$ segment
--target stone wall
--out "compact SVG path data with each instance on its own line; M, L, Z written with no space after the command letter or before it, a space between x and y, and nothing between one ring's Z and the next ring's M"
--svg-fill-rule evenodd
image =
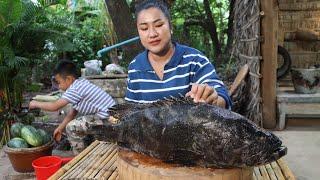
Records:
M86 77L90 82L100 87L108 93L115 99L117 103L123 103L124 101L125 94L127 85L127 76L125 75L114 75L111 77L106 76L94 77Z

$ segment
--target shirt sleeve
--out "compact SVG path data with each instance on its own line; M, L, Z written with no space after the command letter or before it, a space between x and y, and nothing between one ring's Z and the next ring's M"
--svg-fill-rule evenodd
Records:
M64 92L61 98L63 98L70 102L71 104L75 105L79 103L82 98L78 91L75 88L71 87L68 89L67 90L65 93Z
M203 56L199 56L194 59L195 61L200 63L202 65L200 66L196 66L194 70L195 74L193 78L193 83L202 84L207 84L215 89L220 97L221 97L225 100L227 109L231 109L232 105L232 102L227 90L224 84L220 79L217 74L215 68L212 63L210 63L208 59Z

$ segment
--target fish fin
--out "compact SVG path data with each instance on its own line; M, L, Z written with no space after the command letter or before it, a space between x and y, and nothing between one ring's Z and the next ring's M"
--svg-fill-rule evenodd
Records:
M112 116L117 119L121 119L122 117L123 116L127 114L135 109L139 108L139 104L129 103L126 103L122 104L117 104L108 109L108 113Z
M152 105L161 107L162 106L168 106L182 104L196 104L193 101L193 99L189 97L178 97L168 96L170 97L166 97L162 100L160 100L156 102L152 103Z
M152 107L153 103L139 103L125 102L127 103L117 104L108 109L108 113L115 118L120 120L125 116L131 113L133 113L140 110L145 109L149 107Z
M195 104L191 98L189 97L178 97L168 96L170 97L166 97L162 100L157 101L153 103L139 103L125 102L127 103L119 104L115 105L108 109L109 114L115 118L118 119L123 119L121 118L131 113L133 113L140 110L152 107L159 107L175 105L184 104Z

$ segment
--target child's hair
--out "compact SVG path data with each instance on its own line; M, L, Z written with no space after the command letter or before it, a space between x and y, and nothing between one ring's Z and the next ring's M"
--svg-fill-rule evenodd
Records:
M67 76L72 76L76 78L76 79L78 78L78 74L76 66L72 61L66 60L61 60L56 66L53 73L55 75L59 74L60 75L64 78Z
M168 20L171 28L171 22L170 13L167 6L166 2L163 1L165 0L146 0L137 4L135 8L135 16L136 20L137 20L139 13L143 10L145 10L151 8L156 8L160 10L165 16Z

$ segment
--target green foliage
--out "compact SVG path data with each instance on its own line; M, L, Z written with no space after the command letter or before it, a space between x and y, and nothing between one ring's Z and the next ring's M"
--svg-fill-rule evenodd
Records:
M87 60L94 59L96 58L96 52L103 47L104 41L103 37L104 33L104 28L100 27L99 22L95 19L91 18L87 18L82 21L80 21L78 25L74 27L72 32L73 36L73 43L76 48L73 52L70 53L70 55L75 62L77 62L80 67L83 67L83 62Z
M84 61L97 58L96 53L106 44L113 44L114 33L110 24L111 19L108 14L103 1L96 0L91 3L84 1L78 1L70 7L65 4L59 4L52 8L47 10L47 14L49 21L56 20L64 21L68 27L66 33L70 40L70 42L61 44L61 47L57 46L57 43L48 43L47 49L49 50L47 56L46 54L45 59L52 60L52 59L57 60L61 54L61 49L65 50L64 51L64 57L73 61L77 64L78 68L82 68ZM53 61L54 64L57 61Z
M73 38L73 43L75 47L75 50L69 53L69 55L73 61L77 63L79 68L83 66L84 61L97 58L96 54L98 50L102 48L104 44L108 44L112 39L113 33L110 29L109 24L111 20L110 19L106 12L105 6L103 1L94 1L92 5L84 3L82 4L78 1L78 5L75 10L74 16L74 20L72 29L71 33Z
M39 92L41 89L43 85L44 84L36 83L31 83L33 84L29 84L26 88L26 91L29 92Z
M191 25L187 27L183 24L188 20L197 21L197 22L201 21L206 23L206 19L205 12L203 5L203 1L193 0L176 0L171 10L171 14L173 25L174 34L174 38L183 43L185 43L200 50L206 54L210 59L214 59L214 53L213 48L215 45L212 41L209 34L206 29L199 25L200 24ZM213 14L213 18L216 24L219 40L223 47L226 46L227 40L227 36L226 31L228 22L229 10L229 0L211 0L210 3L211 10Z
M0 108L1 129L4 132L1 137L1 144L8 142L9 136L6 132L10 124L9 121L15 120L10 116L5 115L8 114L13 114L15 110L19 109L22 101L22 93L25 88L25 85L28 79L23 72L24 72L35 64L40 61L42 54L45 52L43 48L48 41L58 44L63 44L68 40L63 32L67 26L56 21L48 21L46 14L46 9L50 7L53 1L42 1L38 4L34 4L31 0L0 0Z

